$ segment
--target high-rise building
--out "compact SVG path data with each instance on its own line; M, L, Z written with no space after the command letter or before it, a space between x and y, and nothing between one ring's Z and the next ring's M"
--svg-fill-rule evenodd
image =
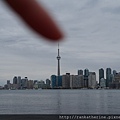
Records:
M99 70L99 86L100 84L101 78L104 78L104 69L102 68L100 69Z
M6 86L8 90L9 88L10 90L11 86L10 80L7 80L7 85Z
M72 89L76 88L74 89L83 88L84 80L84 76L82 75L70 75L70 88Z
M27 89L33 89L33 80L29 80L28 82Z
M120 73L116 73L115 77L114 75L114 80L113 81L110 85L110 88L115 89L120 89Z
M88 87L90 88L94 88L92 89L96 88L96 73L94 72L89 72L88 81Z
M57 84L56 86L56 77L58 76L54 75L51 75L51 88L56 88Z
M106 86L106 82L104 78L101 78L100 81L100 86L101 88L105 88Z
M60 76L52 75L51 78L51 88L62 88L62 76Z
M21 89L26 89L27 88L28 78L26 77L22 79L21 80Z
M18 89L21 89L21 76L18 76L17 81Z
M106 87L109 87L109 85L111 81L111 68L107 68L106 71Z
M15 75L13 79L13 84L17 84L17 77Z
M89 70L86 68L84 71L84 75L87 76L89 76Z
M83 75L83 70L78 70L78 75Z
M66 73L66 75L62 75L62 88L70 88L70 73Z
M113 74L114 76L118 73L117 72L116 70L113 70Z
M46 88L50 88L50 83L51 83L49 79L46 79Z
M88 81L89 71L90 70L86 69L84 71L84 87L87 88L88 88Z
M109 84L111 84L114 80L114 75L112 73L110 76L110 80Z
M58 84L58 86L56 87L61 88L62 86L62 76L57 76Z
M10 84L10 80L7 80L7 85Z

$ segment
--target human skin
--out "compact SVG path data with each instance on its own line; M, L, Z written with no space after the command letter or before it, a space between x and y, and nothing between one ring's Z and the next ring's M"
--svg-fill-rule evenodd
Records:
M52 18L46 9L44 9L44 7L35 0L3 0L22 18L22 19L26 24L40 35L41 35L46 38L50 41L55 41L53 42L57 41L62 40L63 36L63 33L62 32L56 23Z

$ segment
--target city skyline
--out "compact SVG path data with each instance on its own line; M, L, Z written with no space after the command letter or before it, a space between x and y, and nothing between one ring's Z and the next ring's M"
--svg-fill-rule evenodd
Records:
M99 71L99 84L96 78L96 72L91 71L88 69L81 70L83 69L78 70L78 74L73 75L75 74L68 73L61 75L52 75L51 74L50 79L46 79L46 83L44 80L32 80L27 77L22 78L21 76L14 76L12 82L10 81L12 80L7 80L6 84L4 86L0 86L0 90L5 89L5 90L9 90L32 89L120 89L120 72L119 72L115 70L110 69L112 68L106 68L105 72L103 68L100 68ZM104 74L106 71L106 76L105 78Z
M83 75L88 77L90 75L88 74L95 73L96 77L95 80L96 78L96 82L98 82L100 86L100 79L102 78L107 81L106 82L108 81L106 80L110 81L110 76L113 75L115 76L116 73L120 73L120 71L117 71L111 68L107 68L103 69L105 68L100 68L98 69L99 73L99 75L96 74L96 71L91 71L90 69L87 68L83 69L78 69L76 72L76 74L70 73L70 72L59 75L60 76L64 76L65 74L76 75ZM19 77L22 79L24 79L24 77L28 79L29 80L37 81L35 80L40 81L44 81L44 83L47 79L51 80L51 76L53 75L50 75L50 76L44 79L32 79L28 77L30 76L25 77L25 76L22 78L21 77L22 76L18 76L19 79ZM14 77L13 80L12 79L8 79L5 81L6 83L3 83L3 86L8 82L6 81L14 81L14 78L16 78L17 75L15 75L11 77ZM55 75L57 78L58 74L57 74L52 74ZM0 86L2 86L1 83ZM57 82L56 84L58 84Z
M87 68L91 70L91 71L95 71L98 76L98 68L105 68L109 67L118 71L119 71L119 63L120 59L119 52L120 37L119 32L120 27L119 20L120 19L119 12L120 12L119 7L120 1L118 0L112 1L114 0L81 0L71 1L65 0L67 1L51 0L52 1L46 0L42 1L38 0L38 2L42 2L53 16L65 33L65 37L63 41L64 42L60 42L61 56L62 56L61 65L61 74L68 72L76 74L78 69L83 69ZM43 38L36 35L31 32L18 17L14 15L11 10L8 9L2 0L1 0L0 15L1 16L0 21L0 43L1 41L0 48L0 85L4 84L6 81L8 79L15 75L20 76L27 76L31 79L41 79L45 80L47 78L52 74L57 74L57 63L56 59L57 51L57 43L51 43L43 41Z

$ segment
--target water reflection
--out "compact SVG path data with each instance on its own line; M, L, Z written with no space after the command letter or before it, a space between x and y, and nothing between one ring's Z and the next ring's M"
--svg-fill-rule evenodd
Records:
M119 101L120 97L119 90L40 90L42 91L34 90L25 90L21 91L17 90L19 91L0 91L0 114L119 114L120 108L120 103Z
M60 90L57 90L57 95L56 96L57 100L56 98L57 102L56 114L61 114L61 95Z

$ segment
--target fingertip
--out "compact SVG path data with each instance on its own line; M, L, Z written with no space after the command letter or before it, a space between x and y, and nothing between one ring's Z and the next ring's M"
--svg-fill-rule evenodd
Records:
M55 41L59 41L63 40L64 36L62 31L61 31L59 27L56 23L52 18L48 12L48 11L45 10L41 4L38 4L36 0L13 0L15 1L11 0L5 0L12 8L12 9L16 11L16 12L29 27L36 32L41 36L41 35L46 38L48 39L46 40Z

